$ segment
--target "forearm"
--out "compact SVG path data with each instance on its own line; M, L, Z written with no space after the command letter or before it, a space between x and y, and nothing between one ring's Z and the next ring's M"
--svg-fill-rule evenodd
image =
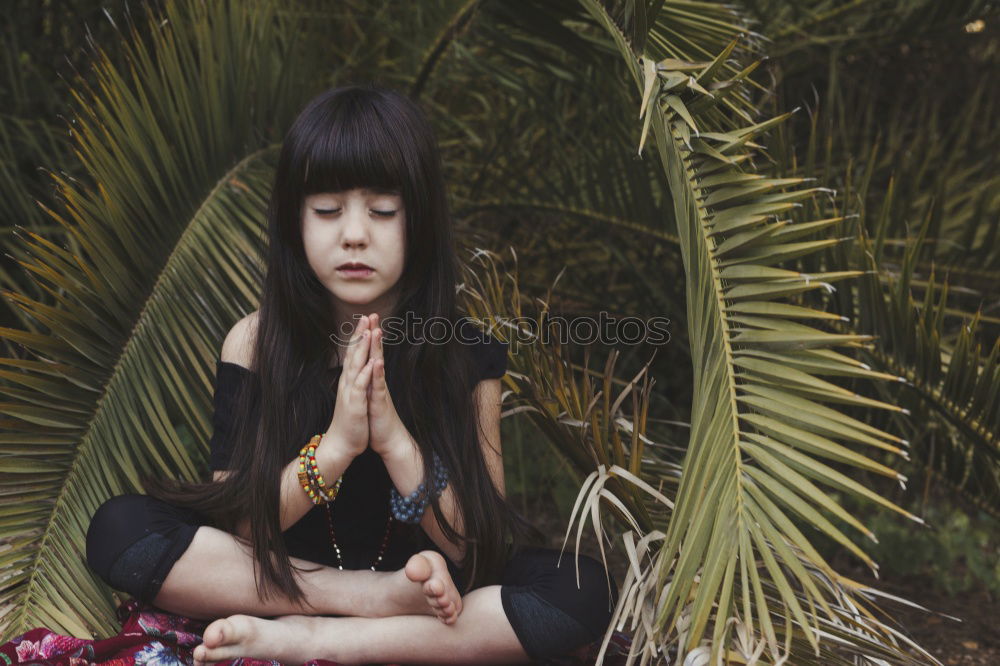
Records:
M297 455L282 469L279 499L279 512L280 528L283 533L301 519L314 505L312 501L300 485L298 476L299 460ZM352 457L340 453L326 434L321 442L321 446L316 452L317 463L328 488L332 488L337 478L341 476L352 461ZM249 518L244 518L237 527L237 534L249 540Z
M431 479L424 480L423 458L415 442L411 438L382 457L395 488L404 498L417 489L423 481L428 488L431 484ZM434 543L453 561L460 565L465 554L464 544L457 544L449 540L445 535L435 516L433 509L428 505L421 519L420 526ZM451 485L448 484L439 499L440 508L446 520L459 534L464 536L459 508Z

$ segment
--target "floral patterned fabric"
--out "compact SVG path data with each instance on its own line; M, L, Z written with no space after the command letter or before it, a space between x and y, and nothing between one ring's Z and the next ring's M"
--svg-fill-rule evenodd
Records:
M0 646L0 666L15 664L46 664L56 666L89 666L94 663L110 666L192 666L192 650L202 642L202 632L210 623L169 613L130 598L116 609L122 628L118 635L98 640L81 639L57 634L45 628L33 629ZM545 661L543 666L581 666L594 664L601 645L597 643L581 648L571 655ZM625 665L630 642L624 633L614 632L603 663L610 666ZM248 658L241 658L219 663L224 666L281 666L279 662ZM335 662L324 660L311 660L304 666L338 666Z

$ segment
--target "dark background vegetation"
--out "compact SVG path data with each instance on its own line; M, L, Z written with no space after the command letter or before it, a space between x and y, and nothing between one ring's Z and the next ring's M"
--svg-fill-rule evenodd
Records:
M769 116L801 105L807 109L783 125L769 148L777 166L825 178L829 187L850 188L834 166L855 158L855 172L871 169L870 191L856 193L870 209L899 219L900 228L911 228L915 210L939 210L946 223L976 207L977 197L996 201L999 127L997 101L1000 21L994 4L982 4L981 19L949 12L947 3L912 3L926 12L893 11L908 3L871 3L884 11L872 11L856 21L818 21L797 3L739 2L759 22L754 29L773 40L765 70L778 94L761 93L759 102ZM965 620L961 625L937 615L891 606L916 639L947 664L1000 663L1000 632L994 622L1000 611L1000 523L996 496L970 491L937 465L927 463L950 434L932 427L914 445L922 454L896 466L910 479L905 490L876 478L865 480L895 502L927 520L924 529L877 509L840 498L880 539L869 550L881 566L881 588ZM66 243L39 204L52 205L54 194L48 171L75 177L83 173L69 143L73 80L88 77L95 43L116 61L121 17L154 2L96 0L5 0L2 5L0 152L1 237L5 250L0 266L5 284L36 292L8 251L20 226ZM528 421L509 417L503 424L508 491L518 505L551 535L551 545L559 547L581 480ZM582 282L561 292L555 306L565 312L592 307L591 299L615 299L623 282L626 295L635 293L637 277L628 266L676 260L660 243L628 244L606 233L607 255L594 278L600 289ZM666 352L660 351L651 368L659 383L651 410L662 422L651 427L652 437L664 442L684 441L684 431L669 421L684 421L691 383L690 371L683 361L686 342L681 312L669 312L673 338ZM951 304L986 315L977 334L986 349L994 343L1000 327L1000 299L995 274L979 275L972 269ZM538 260L566 251L531 235L524 225L511 225L508 240ZM622 314L654 312L659 303L680 303L680 285L674 294L648 294L648 302L613 302ZM830 543L822 551L839 570L870 581L870 573ZM935 260L952 264L958 277L964 262L974 270L976 258L949 256L947 247L925 257L925 277ZM623 363L637 365L648 359L652 349L625 349ZM0 326L16 326L9 299L0 300ZM824 145L810 144L814 116L823 126ZM614 571L621 571L621 552L611 549ZM996 235L978 241L995 254ZM592 539L587 539L584 552L598 553ZM892 422L872 424L893 431ZM562 267L553 261L551 277Z

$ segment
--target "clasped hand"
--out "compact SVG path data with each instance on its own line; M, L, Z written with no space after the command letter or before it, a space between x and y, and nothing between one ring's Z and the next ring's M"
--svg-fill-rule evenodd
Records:
M410 443L409 434L394 406L386 382L382 341L383 332L378 323L378 314L364 315L355 328L348 346L339 380L334 413L326 436L334 441L337 452L354 458L369 446L383 458Z

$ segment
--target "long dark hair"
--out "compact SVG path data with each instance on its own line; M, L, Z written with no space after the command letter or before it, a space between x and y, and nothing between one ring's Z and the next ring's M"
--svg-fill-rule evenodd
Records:
M305 601L282 539L279 514L280 475L304 442L327 426L315 393L320 392L330 405L335 399L334 387L327 383L335 324L329 294L308 265L300 225L303 198L311 194L365 187L400 190L406 219L404 268L398 284L399 294L393 314L459 322L456 300L457 259L439 152L430 124L417 104L402 94L373 84L333 88L311 99L290 127L281 149L267 214L266 270L253 344L252 364L259 379L260 391L241 390L234 400L230 474L220 482L187 483L145 478L146 492L174 504L192 507L210 517L218 527L234 533L237 522L249 515L258 594L266 598L275 587L294 601ZM449 336L445 344L390 343L386 336L386 378L399 416L419 445L425 464L425 478L431 478L432 451L436 451L451 472L450 481L459 507L464 536L448 524L436 500L430 505L447 538L467 546L461 568L468 589L497 582L510 548L517 548L532 529L494 488L481 452L472 392L477 379L469 346Z

